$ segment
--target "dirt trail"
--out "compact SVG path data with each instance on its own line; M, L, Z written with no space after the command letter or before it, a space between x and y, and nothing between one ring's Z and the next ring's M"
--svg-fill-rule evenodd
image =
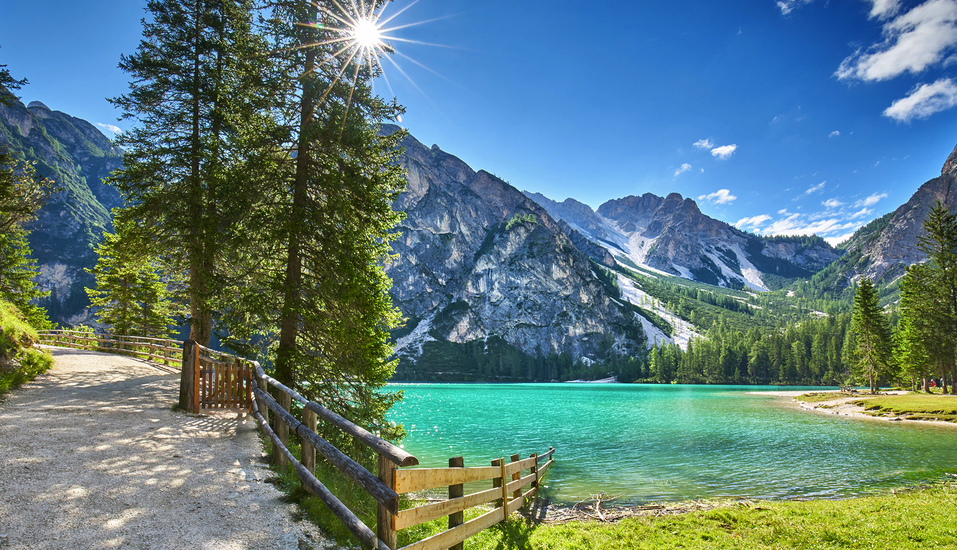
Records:
M273 475L264 464L254 421L249 415L223 414L216 416L189 415L171 410L178 396L179 376L174 371L120 356L87 351L50 348L55 358L55 368L0 401L0 549L112 549L116 548L229 550L326 548L319 532L311 525L294 521L295 506L281 502L281 493L265 480Z

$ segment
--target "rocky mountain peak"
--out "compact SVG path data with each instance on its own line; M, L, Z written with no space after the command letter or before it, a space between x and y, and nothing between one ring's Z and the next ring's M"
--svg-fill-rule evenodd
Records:
M50 118L53 114L52 110L43 103L39 101L31 101L26 107L33 112L37 116L41 118Z
M944 165L942 169L941 175L942 177L949 176L957 178L957 147L956 145L953 151L948 158Z

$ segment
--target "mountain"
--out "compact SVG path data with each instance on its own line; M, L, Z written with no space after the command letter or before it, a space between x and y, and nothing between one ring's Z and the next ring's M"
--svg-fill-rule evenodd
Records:
M40 211L37 221L30 226L29 242L40 269L39 286L52 295L41 303L50 313L51 320L62 324L71 325L88 321L86 310L88 302L84 287L93 285L93 278L83 270L95 266L96 258L92 245L101 239L103 231L111 227L110 209L121 205L122 201L118 191L102 182L109 173L122 165L122 153L94 126L88 122L49 108L36 100L27 106L15 100L12 106L0 105L0 145L8 148L17 160L35 161L38 174L55 181L60 190Z
M643 348L644 338L634 310L618 301L613 285L601 280L598 269L547 211L504 181L485 171L474 171L466 163L434 146L430 148L406 135L401 163L407 170L408 187L398 198L393 207L406 213L392 245L396 257L386 268L393 281L392 298L408 321L397 342L397 353L407 360L422 363L442 351L481 341L481 351L488 351L489 342L505 345L531 357L565 354L573 358L601 359L610 349L633 354Z
M751 289L761 291L780 287L784 280L809 277L841 257L842 252L833 248L819 237L761 237L741 231L728 224L703 215L693 200L674 193L661 197L650 193L608 201L595 210L571 198L559 203L538 193L526 193L554 217L562 220L592 243L605 249L611 256L649 270L718 286Z
M842 247L848 250L847 256L829 269L829 277L823 282L832 287L846 287L863 277L867 277L876 282L890 284L903 275L907 266L923 261L927 257L917 249L918 238L923 232L923 221L938 201L952 212L957 212L957 146L944 163L940 176L932 179L921 185L911 198L893 212L875 220L857 231Z

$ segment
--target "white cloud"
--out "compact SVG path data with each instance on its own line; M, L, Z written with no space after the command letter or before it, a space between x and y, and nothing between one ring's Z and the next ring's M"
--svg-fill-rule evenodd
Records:
M95 123L100 127L114 134L119 134L123 131L118 127L114 125L102 123Z
M957 86L951 78L938 80L932 84L922 84L911 91L908 96L897 100L883 112L883 115L901 122L909 122L914 119L926 118L938 112L949 109L957 105Z
M689 164L685 163L675 171L674 176L676 177L685 172L690 171L693 167Z
M823 190L826 184L826 180L820 183L809 188L803 193L799 197L807 196L819 191Z
M780 210L776 213L779 215L783 215L787 213L787 209L785 208Z
M832 138L840 136L840 131L835 130L829 134L829 137Z
M721 189L713 193L706 195L702 195L697 198L700 200L705 200L717 204L729 204L738 198L732 194L731 196L729 189Z
M868 215L872 213L873 209L864 208L859 211L854 213L849 216L849 219L855 219L863 217Z
M736 150L737 146L736 144L732 144L714 148L711 151L711 155L723 160L730 158Z
M900 0L870 0L872 4L872 8L869 17L882 19L894 15L900 8Z
M854 208L868 207L877 204L881 200L888 197L887 193L875 193L857 202L854 204Z
M831 198L821 204L828 209L834 209L844 205L844 204L835 198Z
M957 0L930 0L885 23L883 27L884 42L874 45L865 52L859 50L842 62L834 75L845 80L880 81L893 78L905 72L918 73L945 60L957 42ZM875 1L871 14L888 15L891 2Z
M781 11L783 15L788 15L792 11L801 5L810 3L813 0L777 0L776 4Z
M760 215L756 216L743 218L737 221L734 225L742 229L748 227L757 228L764 223L772 219L772 217L768 215Z
M699 140L693 144L695 148L711 150L714 146L714 142L709 138L705 139Z

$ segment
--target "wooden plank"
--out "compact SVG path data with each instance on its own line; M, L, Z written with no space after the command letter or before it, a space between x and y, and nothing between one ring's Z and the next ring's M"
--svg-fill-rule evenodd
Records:
M521 488L533 482L536 478L536 474L532 473L518 479L516 479L508 483L506 490L512 493L512 498L517 498L522 495Z
M539 455L539 462L543 462L547 460L554 454L555 450L553 447L550 447L548 451Z
M539 468L538 477L539 480L543 478L548 469L555 461L554 459L548 462L547 462Z
M512 462L506 465L506 474L514 474L524 470L529 469L535 466L537 462L534 456L523 460L518 460L518 455L513 455Z
M492 488L456 499L433 503L400 511L393 522L395 530L400 530L417 525L448 515L490 502L501 497L501 488Z
M200 397L200 393L197 388L193 393L193 403L191 412L198 413L200 412L200 405L199 401ZM199 372L201 368L199 357L199 353L197 351L194 347L194 351L193 356L194 364L195 376L199 377ZM198 382L194 387L198 386ZM194 341L194 346L197 344Z
M501 492L501 489L504 482L504 473L501 477L497 477L493 479L493 488L498 488L499 492ZM504 459L496 459L491 461L492 467L499 469L499 473L504 472L500 466L504 463ZM495 502L494 507L499 508L504 507L506 503L502 499L500 494L498 499Z
M513 513L517 511L523 507L526 501L526 498L531 498L535 493L536 489L532 489L527 492L521 495L517 498L511 500L507 508L509 514Z
M379 503L377 506L377 537L381 541L391 550L397 549L397 530L394 526L395 516L393 512L398 510L390 510L386 505ZM384 457L380 455L378 458L378 478L382 483L391 488L394 482L395 464Z
M430 489L432 488L492 479L500 474L500 467L471 467L454 469L436 468L420 468L395 470L395 491L400 494Z
M499 522L502 515L502 509L497 508L461 525L452 530L448 530L404 547L400 550L444 550L461 542Z

